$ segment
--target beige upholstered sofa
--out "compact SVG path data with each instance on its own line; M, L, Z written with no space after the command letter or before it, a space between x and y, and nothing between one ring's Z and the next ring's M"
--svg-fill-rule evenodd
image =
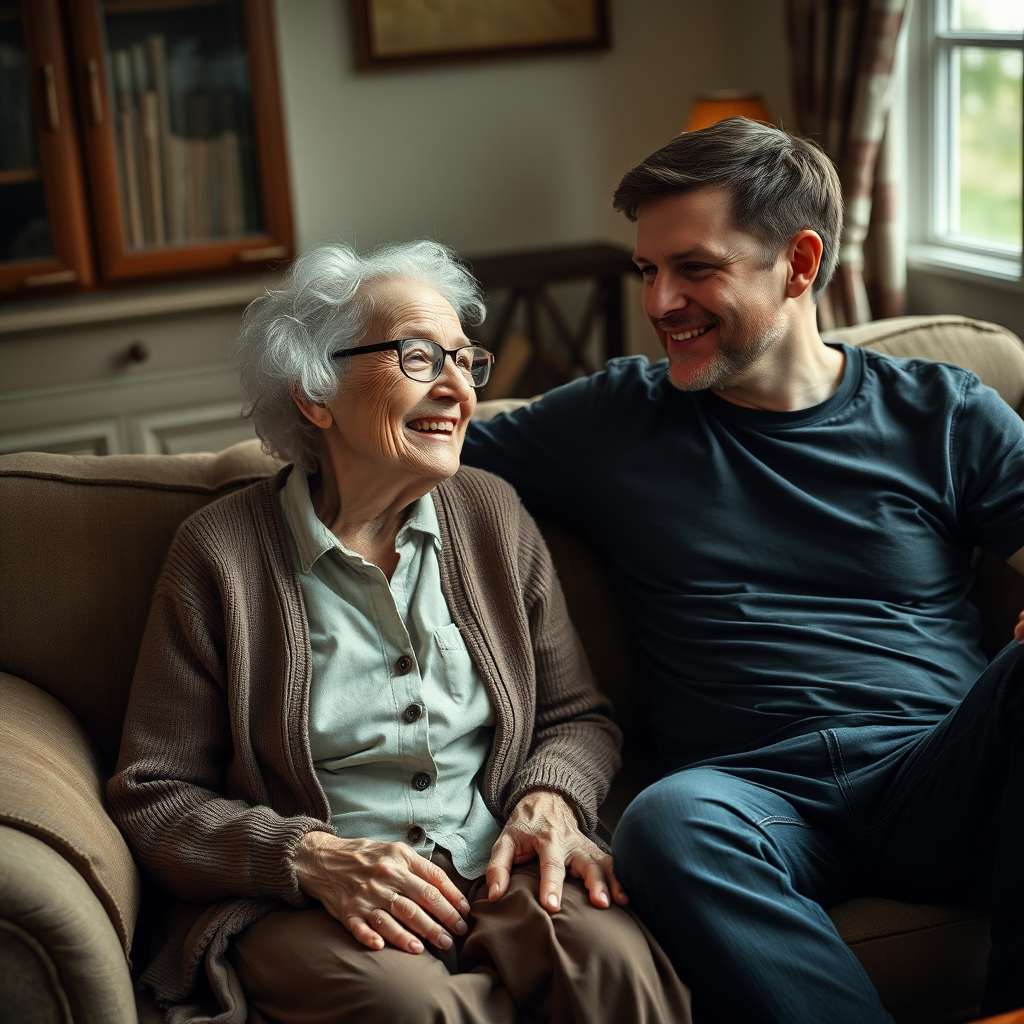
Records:
M159 928L159 895L146 886L123 840L104 810L104 783L116 756L127 695L153 584L176 527L198 507L269 473L275 466L252 441L216 455L76 457L28 453L0 457L0 1017L24 1024L159 1021L155 1005L134 995L127 954L140 963ZM983 909L922 907L865 898L831 911L842 933L864 962L888 1006L900 1022L949 1022L967 1020L976 1012L986 957L987 923ZM613 825L631 794L653 775L631 695L635 683L629 649L608 583L595 559L563 528L545 525L571 608L602 686L612 695L627 735L626 767L604 809L606 824ZM953 316L885 321L842 332L843 339L897 355L915 355L969 365L1024 416L1024 344L1002 328ZM1024 581L993 557L979 559L976 597L984 612L987 648L992 652L1008 640L1017 612L1024 607Z

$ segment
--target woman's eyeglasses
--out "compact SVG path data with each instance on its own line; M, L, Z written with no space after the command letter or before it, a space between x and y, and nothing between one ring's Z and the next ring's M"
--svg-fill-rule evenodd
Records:
M437 343L429 340L409 338L390 342L359 346L334 352L331 359L367 353L394 350L398 352L400 368L407 377L418 382L431 382L438 378L443 370L445 357L450 356L455 366L474 388L481 388L487 383L495 356L490 351L477 344L470 344L454 350L445 349Z

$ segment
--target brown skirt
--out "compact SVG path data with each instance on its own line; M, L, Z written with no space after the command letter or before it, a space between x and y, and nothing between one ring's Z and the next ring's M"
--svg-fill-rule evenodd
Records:
M431 948L416 956L390 946L378 951L368 950L322 908L277 911L250 925L233 943L228 955L247 998L250 1024L514 1024L521 1021L586 1024L690 1024L690 998L661 949L631 913L619 907L595 908L579 880L566 878L561 911L552 916L538 904L539 875L535 861L515 868L507 894L494 905L487 900L485 880L467 883L448 869L470 900L469 932L446 953Z

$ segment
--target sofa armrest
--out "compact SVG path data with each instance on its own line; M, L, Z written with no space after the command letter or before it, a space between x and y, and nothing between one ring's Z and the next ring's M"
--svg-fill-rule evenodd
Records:
M128 964L108 913L78 870L50 845L20 830L0 824L0 1019L15 1021L73 1021L77 1024L137 1024L138 1016Z
M78 721L64 706L39 688L15 676L0 672L0 776L4 781L0 796L0 825L19 831L46 844L76 869L107 914L126 958L129 951L140 899L140 877L126 843L105 809L104 796L105 780L94 747Z

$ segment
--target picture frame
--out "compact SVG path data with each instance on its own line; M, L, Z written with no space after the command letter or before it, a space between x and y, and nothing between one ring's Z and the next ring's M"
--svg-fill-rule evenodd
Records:
M526 55L554 54L609 49L610 37L607 0L354 0L358 66L360 70L378 70L497 59Z

